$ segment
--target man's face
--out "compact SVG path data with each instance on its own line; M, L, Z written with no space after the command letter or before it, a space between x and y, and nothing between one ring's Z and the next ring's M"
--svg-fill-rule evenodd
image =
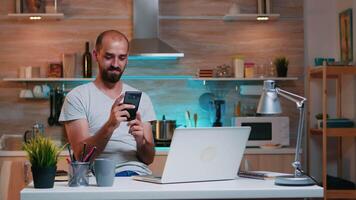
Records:
M127 64L128 56L128 45L125 39L119 40L115 40L111 38L103 38L102 46L99 52L95 52L96 58L98 62L101 77L102 77L103 81L111 83L115 83L119 81L124 71Z

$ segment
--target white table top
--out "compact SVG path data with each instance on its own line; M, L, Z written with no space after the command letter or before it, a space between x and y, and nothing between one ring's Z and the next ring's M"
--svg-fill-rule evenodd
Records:
M31 185L21 191L21 200L58 200L62 199L69 200L80 199L87 200L100 199L104 200L125 199L226 199L233 198L237 199L242 198L288 198L323 197L323 187L315 186L292 187L286 186L275 186L273 180L262 180L239 178L235 180L225 181L200 182L190 183L166 184L158 184L135 181L127 177L123 178L115 178L115 182L113 187L96 187L94 178L90 178L90 187L68 187L66 182L55 183L54 189L34 189Z

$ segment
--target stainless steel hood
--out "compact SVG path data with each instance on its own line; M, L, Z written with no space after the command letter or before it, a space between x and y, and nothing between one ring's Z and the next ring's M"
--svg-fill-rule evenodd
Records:
M179 52L169 45L163 41L159 39L159 0L133 0L133 38L130 43L130 59L176 59L180 57L184 57L184 53Z

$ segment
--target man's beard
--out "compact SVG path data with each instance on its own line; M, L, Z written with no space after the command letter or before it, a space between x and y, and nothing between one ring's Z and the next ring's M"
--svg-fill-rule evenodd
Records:
M115 83L119 81L120 80L123 73L125 69L125 67L122 71L121 68L117 67L110 66L110 68L106 69L104 69L101 71L102 77L103 80L110 83ZM113 72L117 72L116 71L121 73L118 74Z

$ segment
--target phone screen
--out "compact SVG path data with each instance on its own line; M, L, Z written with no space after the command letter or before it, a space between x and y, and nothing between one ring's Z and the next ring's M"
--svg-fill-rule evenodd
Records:
M130 117L128 119L128 121L134 120L136 117L136 113L138 109L142 93L143 92L137 91L126 91L125 93L124 100L123 104L130 104L135 105L135 108L133 109L127 109L128 113L129 111Z

